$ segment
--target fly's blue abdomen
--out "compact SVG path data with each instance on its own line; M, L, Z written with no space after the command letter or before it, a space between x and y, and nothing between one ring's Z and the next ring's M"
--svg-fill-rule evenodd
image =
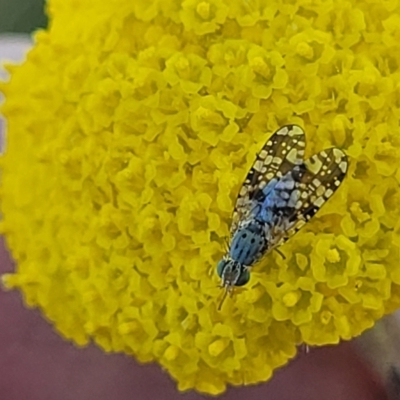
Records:
M300 191L295 189L296 181L297 176L290 171L278 180L275 179L266 186L263 191L266 194L260 207L261 211L259 214L258 218L268 224L273 225L274 223L274 219L284 216L289 217L295 213L295 207L298 202L300 194Z

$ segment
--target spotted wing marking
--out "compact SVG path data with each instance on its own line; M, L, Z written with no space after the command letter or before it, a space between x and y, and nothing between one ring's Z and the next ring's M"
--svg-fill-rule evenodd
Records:
M305 134L301 127L294 125L286 125L281 128L272 135L263 146L247 176L240 190L233 213L231 229L231 236L236 230L239 222L245 219L254 205L255 199L262 194L262 189L267 185L269 181L275 177L280 178L295 166L303 163L305 144Z
M343 151L337 148L331 148L316 154L304 162L305 169L297 188L300 192L300 197L294 207L295 211L289 218L289 227L281 239L276 246L279 246L291 237L309 221L330 197L331 197L341 184L346 174L348 166L348 162L347 157Z

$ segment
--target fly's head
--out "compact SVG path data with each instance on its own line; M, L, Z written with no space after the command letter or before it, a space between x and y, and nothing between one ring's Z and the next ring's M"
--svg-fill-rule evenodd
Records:
M221 280L221 288L225 289L225 292L218 308L221 309L223 303L227 295L229 294L231 295L235 286L243 286L248 282L250 278L250 274L248 268L242 264L234 260L230 256L226 256L221 259L217 265L217 272Z

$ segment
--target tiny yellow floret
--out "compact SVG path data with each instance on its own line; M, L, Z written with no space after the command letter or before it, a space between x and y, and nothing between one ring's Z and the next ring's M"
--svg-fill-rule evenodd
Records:
M298 54L303 57L308 59L312 59L314 55L313 49L312 48L308 43L304 42L301 42L297 44L296 49L297 54Z
M340 255L337 249L335 248L333 249L329 249L326 256L327 260L331 263L336 263L340 261Z
M210 5L208 2L204 2L204 1L198 4L196 8L197 13L205 20L209 19L210 15Z
M298 302L299 298L299 294L296 292L289 292L284 295L282 300L284 304L288 307L292 307Z

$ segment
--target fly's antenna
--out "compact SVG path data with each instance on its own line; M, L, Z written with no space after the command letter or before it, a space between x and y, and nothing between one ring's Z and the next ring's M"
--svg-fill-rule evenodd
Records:
M225 300L229 292L229 286L226 286L222 298L220 302L217 310L220 311Z

